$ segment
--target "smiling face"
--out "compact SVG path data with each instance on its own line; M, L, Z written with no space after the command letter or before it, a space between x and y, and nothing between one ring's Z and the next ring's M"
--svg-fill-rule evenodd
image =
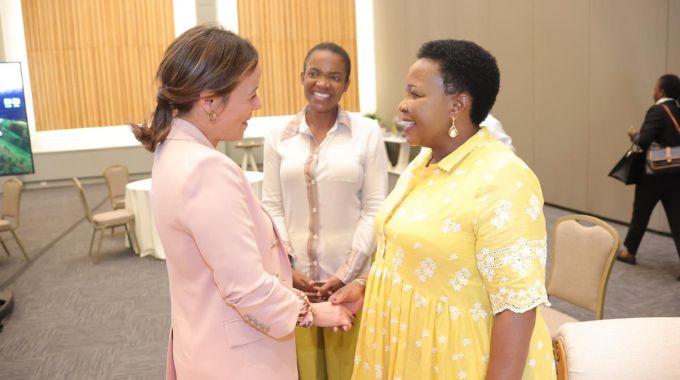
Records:
M448 130L451 125L451 112L453 105L453 96L445 93L443 80L439 70L439 63L429 59L419 59L409 69L406 80L406 91L405 98L400 102L399 107L405 128L406 140L411 145L423 146L432 148L449 139Z
M248 125L247 122L252 116L253 112L261 108L261 103L257 93L261 72L260 66L258 64L250 73L246 74L240 82L228 96L224 97L213 96L203 100L208 108L208 113L211 110L216 114L216 120L212 125L208 125L204 132L209 139L215 145L220 141L235 141L243 138L243 134Z
M306 63L306 69L301 75L301 79L304 89L304 94L312 111L319 112L330 112L335 111L344 93L348 89L349 81L345 64L341 56L328 50L316 50L309 57Z

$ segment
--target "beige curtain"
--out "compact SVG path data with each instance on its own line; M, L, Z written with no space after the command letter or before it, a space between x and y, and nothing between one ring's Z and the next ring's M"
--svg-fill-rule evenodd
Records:
M354 0L331 0L327 1L309 0L238 0L238 11L239 34L252 42L258 48L262 70L262 78L259 92L263 105L258 116L295 114L306 105L300 80L305 56L308 50L319 42L333 41L347 50L352 61L351 81L350 86L341 103L342 108L352 111L359 111L359 95L357 89L357 56Z
M130 122L142 122L153 111L155 91L154 75L163 53L174 37L172 0L22 0L22 5L32 92L36 119L36 130L41 131L126 124Z

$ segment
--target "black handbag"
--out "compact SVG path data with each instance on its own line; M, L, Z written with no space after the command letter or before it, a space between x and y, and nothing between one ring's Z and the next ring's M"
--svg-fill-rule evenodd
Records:
M632 144L630 148L609 173L609 176L621 181L627 185L636 184L644 172L645 158L644 152L636 145Z
M646 160L648 169L647 172L651 175L680 172L680 146L670 147L671 146L663 147L656 144L649 146ZM680 126L678 122L667 106L663 104L663 108L671 119L677 131L680 135Z

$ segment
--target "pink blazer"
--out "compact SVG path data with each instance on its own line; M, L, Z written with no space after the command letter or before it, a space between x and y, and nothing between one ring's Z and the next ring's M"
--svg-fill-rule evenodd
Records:
M269 217L263 210L240 168L229 158L215 149L200 131L187 121L177 118L173 122L169 137L156 150L152 174L151 204L156 225L166 254L171 303L171 324L166 379L297 379L294 338L293 333L299 311L299 300L293 292L290 265Z

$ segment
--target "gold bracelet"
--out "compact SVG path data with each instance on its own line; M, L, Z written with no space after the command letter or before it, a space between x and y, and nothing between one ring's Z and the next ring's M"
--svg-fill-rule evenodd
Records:
M367 282L367 279L361 278L357 278L352 281L355 282L356 282L364 286L366 286Z

